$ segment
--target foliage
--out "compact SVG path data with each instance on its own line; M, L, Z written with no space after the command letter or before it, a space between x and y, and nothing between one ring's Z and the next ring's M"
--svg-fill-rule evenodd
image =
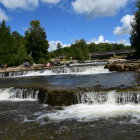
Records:
M134 15L134 21L132 24L131 22L132 28L130 40L132 47L136 49L136 55L140 57L139 55L140 53L140 0L136 0L136 11Z
M57 53L58 51L57 56L61 56L62 54L62 46L60 42L58 42L57 45Z
M7 63L7 61L9 65L10 63L9 58L12 59L13 59L13 54L15 50L12 48L12 38L10 32L10 27L8 26L6 26L6 24L4 20L3 20L1 24L0 25L0 63L3 64Z
M27 28L29 29L25 32L26 46L27 52L33 59L36 63L37 63L43 60L43 64L44 63L46 62L48 58L47 53L48 55L48 49L49 45L47 40L45 39L47 38L46 33L44 29L44 28L41 27L40 22L39 20L34 20L30 22L30 24L31 27Z
M6 25L4 19L0 25L0 64L3 65L1 64L6 64L10 66L13 65L18 65L24 62L27 57L27 55L26 51L24 47L24 39L19 33L15 32L12 32L11 34L10 28L11 27L7 26Z
M31 58L28 54L27 56L27 51L25 47L25 41L26 43L25 37L21 36L18 32L15 31L13 32L12 33L9 26L6 26L6 24L4 20L3 20L0 25L0 65L8 64L6 65L11 66L15 66L20 65L24 62L26 61L33 62L32 56Z
M92 43L88 43L83 39L78 40L74 43L69 46L65 47L62 47L61 43L57 43L57 49L54 51L48 53L48 49L49 45L47 40L45 39L47 38L45 30L41 26L39 21L38 20L34 20L30 22L30 26L26 32L25 33L25 37L19 34L17 31L11 32L10 27L6 25L5 21L3 20L0 24L0 64L8 64L8 66L15 66L20 65L24 62L27 61L31 63L35 62L38 63L46 63L48 62L48 58L59 58L62 56L69 60L70 59L85 60L89 59L89 53L100 52L110 51L126 49L132 48L129 46L125 46L121 44L116 44L102 43L98 44ZM133 46L138 50L139 50L137 35L139 39L139 32L138 25L140 24L138 19L138 24L132 24L134 28L132 33L133 33L131 37Z
M80 60L84 60L88 59L88 48L85 40L83 39L79 40L77 40L76 43L71 45L72 51L72 56L70 56L74 59Z
M63 54L66 58L67 59L72 59L70 58L80 60L86 60L88 59L88 55L89 53L100 52L110 51L121 50L131 49L131 47L130 46L126 46L122 44L116 44L106 43L102 43L96 44L92 42L87 44L85 40L81 39L82 40L78 40L73 44L70 45L72 46L61 48L61 50L63 53ZM49 53L51 58L53 58L58 57L59 51L58 53L58 49Z

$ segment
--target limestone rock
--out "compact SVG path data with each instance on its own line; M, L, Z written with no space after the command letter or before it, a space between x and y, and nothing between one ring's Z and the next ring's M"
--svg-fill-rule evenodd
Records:
M124 71L140 71L140 61L126 61L122 62L116 61L118 62L112 62L114 63L109 62L106 66L105 64L105 68L107 68L111 71L121 71L119 72Z

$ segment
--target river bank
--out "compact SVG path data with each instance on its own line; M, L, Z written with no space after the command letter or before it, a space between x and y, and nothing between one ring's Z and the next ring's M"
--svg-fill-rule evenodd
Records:
M97 61L91 60L87 60L89 61L83 61L79 63L78 61L70 62L69 61L64 63L60 63L62 64L47 67L46 65L42 64L34 64L33 66L27 67L22 66L14 67L8 67L4 69L0 69L0 73L3 74L7 75L8 77L9 73L19 72L34 71L45 70L49 70L58 68L62 68L66 66L69 67L73 66L73 65L77 66L75 65L87 64L94 63L92 62L97 63L101 61L102 60L95 60ZM140 71L140 60L129 60L125 59L111 58L112 59L107 59L103 61L107 63L105 66L106 69L109 69L109 71L117 71L121 72L128 71ZM67 65L68 64L70 65Z
M110 59L109 61L108 59L108 64L105 65L105 68L109 69L109 71L117 71L121 72L130 71L140 71L140 60L133 60L119 59Z
M47 67L43 64L35 64L35 65L28 67L21 66L13 67L9 67L2 69L0 69L0 73L10 72L14 72L27 71L40 70L44 69L48 69L50 67ZM54 67L55 67L55 66L54 65Z
M21 65L22 66L14 67L8 67L4 69L0 69L0 73L1 77L5 77L11 75L15 75L16 72L17 73L21 73L20 75L22 75L22 73L26 73L33 71L35 72L38 71L52 70L57 69L62 69L66 67L69 68L74 67L76 66L81 67L85 65L88 66L93 65L97 65L102 63L103 65L107 63L109 61L105 60L103 62L100 60L95 60L97 61L93 60L81 61L77 61L73 60L75 61L67 61L63 62L63 61L60 63L56 63L58 64L48 66L44 64L33 64L33 65L29 67L25 67ZM16 74L17 75L19 74Z

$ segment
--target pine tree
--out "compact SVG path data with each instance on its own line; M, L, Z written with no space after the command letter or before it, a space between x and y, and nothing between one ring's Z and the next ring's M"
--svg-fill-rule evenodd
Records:
M57 43L57 48L58 56L61 56L62 54L62 46L60 42Z
M3 20L1 24L0 25L0 64L3 65L1 64L6 64L11 65L13 62L13 56L14 58L13 54L15 50L14 50L12 42L12 38L10 32L10 27L8 26L6 26L6 24L4 20Z
M26 45L27 51L37 64L38 63L45 63L46 59L47 61L48 55L48 49L49 45L47 40L45 39L47 38L46 33L44 29L44 28L41 27L40 22L41 21L35 20L34 20L30 22L30 26L26 32L25 31Z

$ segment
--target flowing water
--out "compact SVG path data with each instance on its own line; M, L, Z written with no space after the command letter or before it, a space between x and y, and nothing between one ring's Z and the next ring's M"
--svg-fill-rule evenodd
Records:
M139 89L140 81L140 74L137 72L111 73L103 68L103 65L93 65L87 66L83 65L77 66L77 65L70 68L57 68L57 69L32 72L28 72L20 74L14 74L7 77L1 76L0 83L0 140L95 140L140 140L140 87ZM42 93L40 89L44 89L45 88L57 90L64 89L67 91L71 90L75 90L75 97L76 103L68 106L52 106L48 104L49 96L46 96L47 100L43 103L40 103L40 96Z
M0 77L23 77L34 76L38 76L43 75L41 76L54 75L71 74L75 75L79 75L79 74L83 75L92 74L105 73L109 73L109 70L108 69L104 69L104 65L100 65L97 63L92 63L94 64L90 63L92 64L85 64L87 65L82 64L76 65L72 65L68 67L64 66L55 68L50 68L45 70L29 71L15 72L11 72L4 74L5 73L0 73ZM105 65L105 62L104 63Z

